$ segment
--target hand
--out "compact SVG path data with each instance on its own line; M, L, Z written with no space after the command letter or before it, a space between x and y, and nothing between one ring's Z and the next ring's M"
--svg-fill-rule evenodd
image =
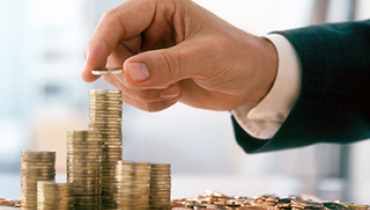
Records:
M179 101L194 107L215 110L231 110L243 105L255 105L268 93L275 79L277 64L277 56L273 45L263 38L251 35L231 25L205 9L188 0L130 0L105 13L98 24L85 51L85 62L82 77L86 82L91 82L99 78L91 74L91 70L105 66L112 67L124 66L125 74L103 76L105 80L123 92L123 101L143 110L152 111L164 110Z

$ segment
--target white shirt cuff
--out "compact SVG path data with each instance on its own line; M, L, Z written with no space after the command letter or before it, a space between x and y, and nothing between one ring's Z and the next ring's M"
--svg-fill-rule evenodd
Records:
M289 41L283 36L276 34L272 34L265 37L274 44L278 57L278 67L275 81L270 91L260 103L256 106L254 108L247 105L236 108L232 112L239 125L250 135L255 138L262 139L269 139L273 137L280 128L297 100L300 92L301 84L301 65L297 53Z

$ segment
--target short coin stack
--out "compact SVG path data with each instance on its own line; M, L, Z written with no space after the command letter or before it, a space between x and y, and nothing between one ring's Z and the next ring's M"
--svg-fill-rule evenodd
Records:
M150 162L137 162L121 161L117 161L115 169L115 190L114 199L117 205L117 209L128 210L149 210L149 195L150 173Z
M171 199L170 201L171 189L171 165L168 163L151 163L150 184L149 199L149 203L150 209L155 210L170 210L170 205Z
M117 161L122 159L122 134L121 130L122 122L122 98L121 91L117 90L90 90L89 95L90 102L89 105L89 129L100 131L102 134L103 148L102 171L102 205L103 209L111 209L115 207L113 198L114 180L114 167Z
M22 209L29 210L37 210L37 181L54 181L55 177L55 155L56 155L54 151L42 151L38 152L30 151L22 151L21 174L21 197Z
M83 210L87 209L92 210L101 210L101 178L102 172L101 168L102 154L102 134L98 131L68 131L67 138L67 179L69 183L73 183L74 210Z
M74 206L73 205L73 198L72 183L58 183L47 181L39 181L37 184L37 210L73 210Z

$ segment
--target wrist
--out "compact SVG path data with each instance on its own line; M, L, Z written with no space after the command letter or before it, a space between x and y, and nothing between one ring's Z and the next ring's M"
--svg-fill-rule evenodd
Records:
M254 84L252 85L253 89L250 90L250 94L246 95L247 99L251 105L256 106L270 91L274 84L277 73L278 65L278 55L275 47L273 43L272 43L267 39L263 37L255 37L256 39L255 51L254 70L257 73L254 75L253 82Z

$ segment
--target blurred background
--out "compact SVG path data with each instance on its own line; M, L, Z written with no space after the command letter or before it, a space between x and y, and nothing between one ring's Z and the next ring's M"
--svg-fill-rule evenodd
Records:
M57 171L59 180L65 180L66 130L88 129L88 89L108 89L112 88L102 80L89 84L83 82L80 77L83 61L83 51L97 23L104 11L120 4L124 0L0 0L0 143L0 197L16 199L20 197L20 170L21 150L33 149L42 150L51 149L57 151ZM123 155L125 160L135 160L167 162L172 163L173 180L172 198L188 197L195 193L202 193L208 189L219 191L231 195L244 195L251 196L263 193L275 193L280 196L305 193L328 199L341 199L370 204L369 192L370 186L370 167L367 162L369 158L370 140L345 146L321 144L298 149L254 155L245 154L234 139L229 113L195 109L181 104L177 104L169 109L156 113L147 113L124 104L124 123ZM247 0L194 0L199 4L240 28L256 35L267 35L270 31L301 27L316 23L366 19L370 18L370 0Z

